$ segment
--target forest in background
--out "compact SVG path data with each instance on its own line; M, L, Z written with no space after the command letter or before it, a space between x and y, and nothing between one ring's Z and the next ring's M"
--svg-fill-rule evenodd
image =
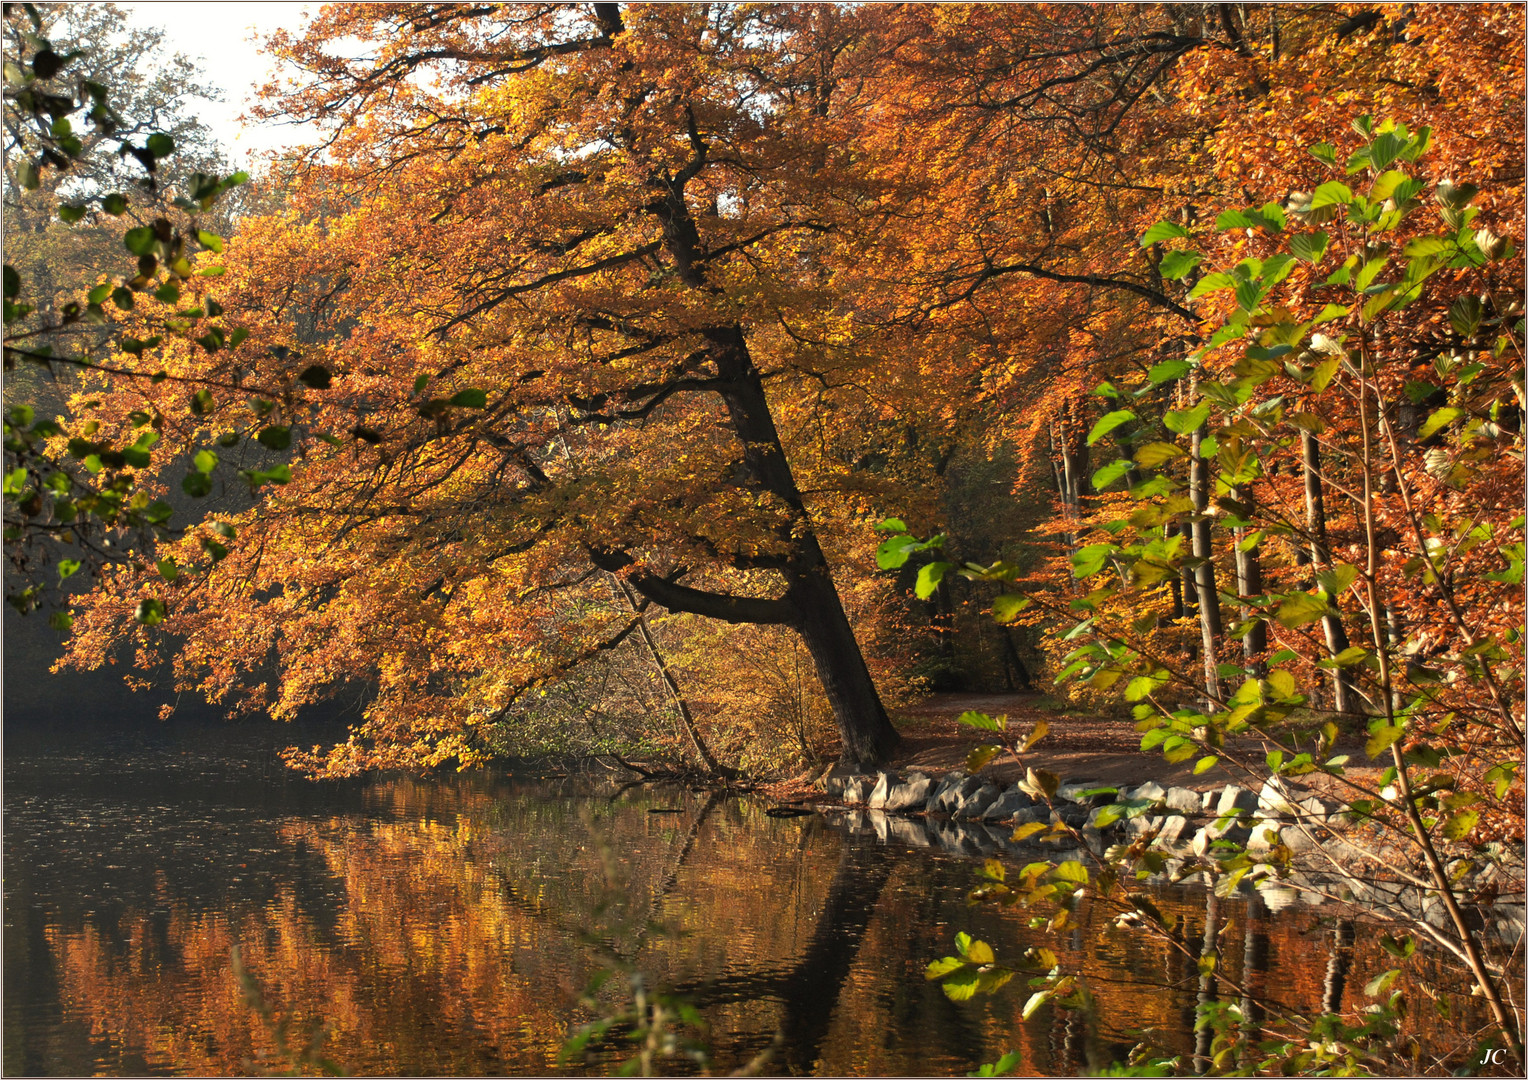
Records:
M105 6L6 5L6 599L66 636L66 668L131 668L131 686L206 700L230 714L291 719L339 708L355 716L348 739L287 752L287 763L318 777L475 764L532 753L622 753L729 777L839 761L861 771L897 758L896 708L934 689L1033 689L1134 716L1144 751L1245 777L1262 812L1318 775L1344 802L1299 827L1403 880L1424 903L1380 941L1401 962L1425 939L1468 974L1520 1062L1519 948L1481 931L1481 913L1521 895L1523 725L1523 28L1520 7L1419 5L341 5L267 43L300 77L265 89L257 116L314 125L319 144L273 157L253 178L231 170L194 116L195 73ZM1169 944L1181 927L1128 881L1202 874L1218 897L1252 882L1304 881L1281 827L1238 835L1230 813L1210 851L1172 852L1153 826L1106 850L1063 819L1020 825L1013 837L1076 841L1086 858L987 866L973 900L1035 907L1058 932L1089 891ZM1374 977L1363 1014L1296 1022L1288 1045L1233 1010L1206 1010L1204 1067L1381 1069L1406 1010L1392 970ZM968 937L927 971L955 1001L993 992L1025 970L1037 1002L1091 1008L1074 975L1034 954L1008 963ZM1099 830L1161 807L1110 788L1087 822ZM1060 778L1036 766L1019 786L1054 809ZM1348 902L1363 878L1335 860ZM1007 734L1004 719L967 714L972 726Z

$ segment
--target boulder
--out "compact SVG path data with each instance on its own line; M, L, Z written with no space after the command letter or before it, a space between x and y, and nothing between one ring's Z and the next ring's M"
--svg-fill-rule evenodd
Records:
M1092 795L1085 795L1081 793L1107 786L1098 781L1082 780L1074 780L1059 784L1056 799L1085 805L1090 808L1116 801L1116 792L1110 791Z
M1168 793L1167 789L1155 781L1149 781L1133 789L1126 791L1121 791L1121 797L1144 800L1154 803L1165 799Z
M846 804L857 805L864 804L868 795L866 779L857 777L852 779L846 784L841 797Z
M1088 821L1092 810L1087 806L1075 803L1063 803L1055 806L1050 815L1050 820L1054 823L1064 823L1074 828L1082 828Z
M1028 809L1034 805L1033 799L1019 788L1015 786L1004 791L982 814L983 820L992 821L1006 820L1014 817L1019 811Z
M1166 791L1164 800L1166 808L1177 811L1181 814L1192 815L1199 813L1202 808L1201 794L1190 789L1175 786L1170 788Z
M891 784L883 802L884 809L889 812L904 812L921 809L926 805L930 791L933 786L932 780L920 774L910 774L908 781Z
M948 774L929 803L929 810L953 815L956 807L973 793L983 787L983 781L975 777L968 777L959 772Z
M882 770L877 776L874 786L867 798L867 806L872 809L885 809L887 799L893 786L898 782L896 774Z
M1299 814L1299 808L1288 785L1278 777L1270 777L1264 784L1259 793L1256 806L1256 812L1266 818L1283 817L1293 817Z
M1251 792L1237 785L1231 784L1225 787L1216 805L1217 816L1225 816L1238 809L1248 814L1258 808L1258 798Z
M983 783L960 800L950 811L953 817L968 819L978 819L1000 796L1003 790L994 784Z
M1032 804L1032 805L1015 813L1012 824L1016 826L1036 822L1048 822L1050 818L1050 808L1043 804Z

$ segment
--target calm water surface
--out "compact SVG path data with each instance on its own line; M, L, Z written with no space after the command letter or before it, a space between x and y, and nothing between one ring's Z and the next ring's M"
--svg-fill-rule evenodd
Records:
M974 861L855 836L819 817L771 819L762 802L669 788L592 789L588 782L479 775L315 785L283 773L272 752L292 736L278 727L159 728L127 734L7 733L5 760L5 918L4 1071L9 1075L235 1074L285 1067L271 1025L289 1022L288 1048L303 1045L309 1024L328 1025L324 1053L351 1074L460 1075L614 1071L624 1054L607 1046L576 1065L558 1066L559 1047L590 1015L577 1002L607 956L636 967L651 987L684 993L705 1015L714 1071L725 1073L780 1039L767 1072L808 1075L962 1075L1014 1048L1037 1075L1075 1074L1090 1058L1122 1056L1135 1029L1154 1029L1162 1042L1189 1050L1199 975L1174 952L1083 907L1080 926L1059 938L1028 927L1026 914L966 907ZM1310 1011L1326 998L1362 1004L1360 972L1380 970L1371 938L1305 907L1274 917L1254 901L1210 904L1202 891L1164 891L1158 901L1187 920L1188 940L1203 938L1207 916L1221 932L1224 970L1278 1002ZM1049 1006L1020 1021L1027 989L1018 981L996 996L956 1006L921 974L961 929L994 943L1000 957L1045 944L1085 974L1101 1002L1102 1031ZM262 993L270 1022L251 1008L230 961L236 945Z

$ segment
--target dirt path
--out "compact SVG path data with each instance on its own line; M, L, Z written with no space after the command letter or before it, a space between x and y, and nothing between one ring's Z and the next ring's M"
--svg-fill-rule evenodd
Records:
M979 744L1014 743L1044 718L1051 730L1023 760L1006 749L982 771L997 782L1010 783L1023 777L1026 767L1044 768L1067 781L1095 781L1104 786L1134 785L1152 779L1165 785L1178 785L1202 791L1236 779L1218 766L1196 776L1192 771L1193 760L1174 766L1155 754L1140 751L1140 735L1130 720L1052 712L1036 707L1039 695L950 693L933 696L916 705L899 710L895 720L905 742L894 765L899 768L940 772L963 767L967 753ZM1000 734L982 731L957 722L956 718L968 709L1008 718L1008 731Z

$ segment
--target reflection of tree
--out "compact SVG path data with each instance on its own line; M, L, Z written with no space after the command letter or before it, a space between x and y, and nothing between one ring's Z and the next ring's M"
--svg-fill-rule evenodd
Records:
M173 867L150 895L138 890L120 918L103 907L28 931L13 920L6 938L8 979L17 966L56 973L56 991L29 980L20 992L57 1001L64 1019L46 1048L7 1013L7 1072L45 1071L61 1060L92 1072L91 1055L102 1055L108 1071L228 1073L274 1049L229 969L230 950L237 943L278 1017L331 1024L327 1053L352 1072L537 1073L551 1069L597 958L586 942L591 936L643 971L651 988L684 991L709 1020L714 1061L722 1071L749 1059L781 1030L785 1040L769 1068L796 1073L963 1072L1019 1048L1027 1066L1058 1074L1097 1051L1093 1034L1062 1010L1043 1008L1026 1022L1017 1017L1025 995L954 1006L920 972L957 928L1022 947L1047 943L1093 987L1105 1060L1133 1041L1122 1033L1147 1028L1189 1053L1194 1039L1183 1018L1199 990L1199 971L1157 942L1098 924L1085 902L1076 935L1060 942L1025 926L1025 913L967 909L962 901L970 864L887 848L826 828L819 819L774 820L749 801L643 789L612 804L486 781L374 784L362 813L289 816L271 825L288 858L262 863L275 878L257 894ZM1222 970L1230 982L1275 990L1283 1008L1320 1009L1331 928L1311 915L1273 920L1235 900L1218 901ZM1205 937L1206 895L1187 891L1158 897L1196 949ZM623 885L618 905L600 910L607 880L594 830L619 864ZM1343 939L1355 970L1376 960L1373 934ZM31 896L8 879L8 909L27 910ZM70 1038L85 1048L64 1060L56 1047ZM652 806L681 808L679 814L647 814ZM655 921L672 932L642 932Z
M804 951L788 964L754 970L679 987L678 991L700 1006L768 998L782 1003L783 1059L796 1071L811 1071L852 967L895 861L887 850L861 840L846 843L811 937Z

